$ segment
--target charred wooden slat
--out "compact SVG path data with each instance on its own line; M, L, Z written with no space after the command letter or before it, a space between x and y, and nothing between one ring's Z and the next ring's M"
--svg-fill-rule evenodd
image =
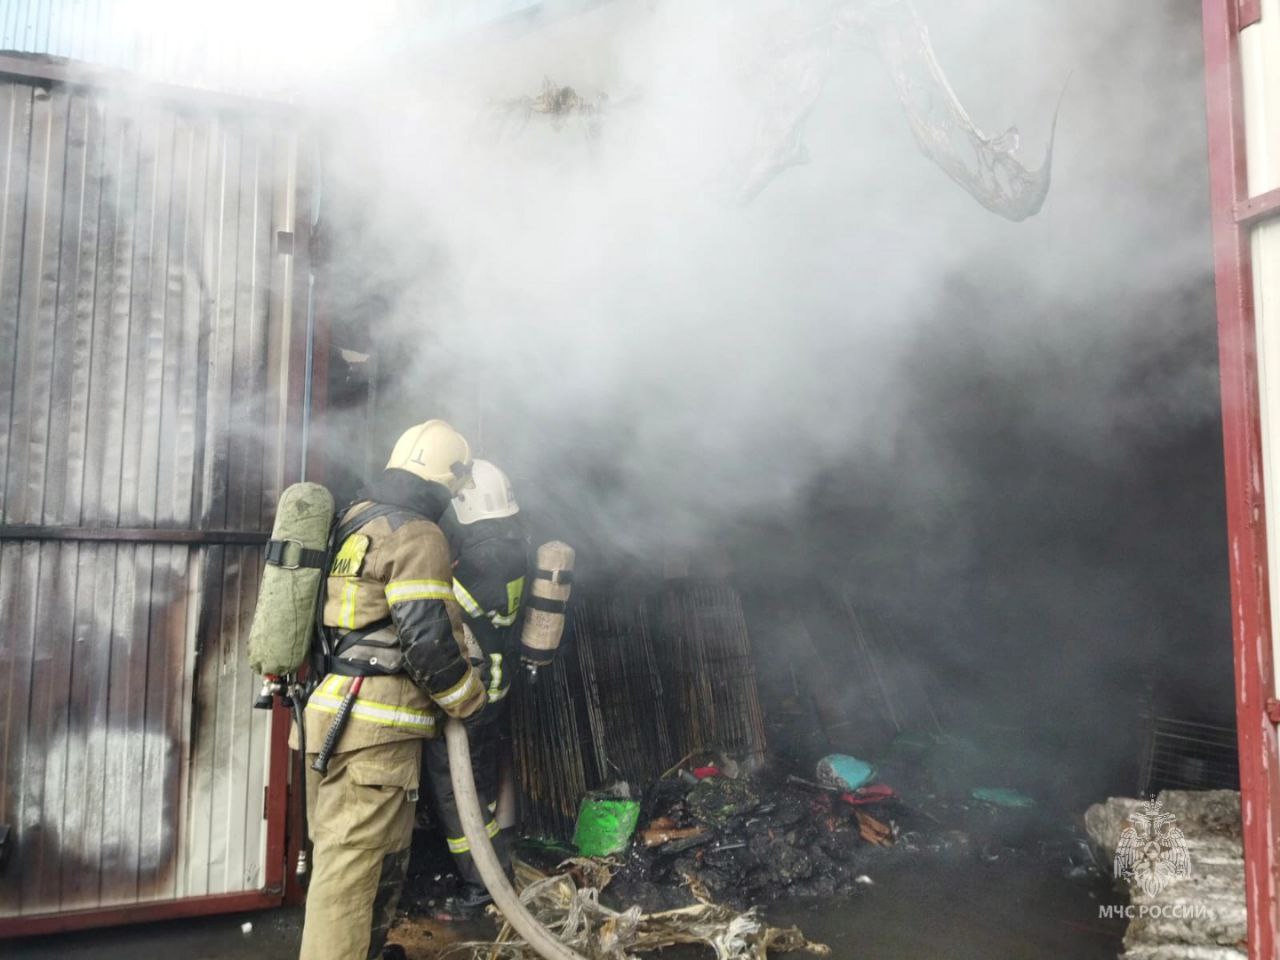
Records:
M527 832L564 839L571 835L578 804L585 792L622 779L639 788L655 779L686 754L702 750L725 750L753 763L764 755L765 738L748 633L737 593L727 583L671 582L656 596L616 593L575 597L571 640L554 666L535 687L521 681L513 692L514 753L523 796L523 825Z
M671 699L682 722L673 725L681 732L676 744L678 754L715 748L741 755L750 762L762 759L765 747L764 724L759 702L749 636L737 593L725 583L689 581L671 585L662 597L662 629L669 651L673 653L674 693Z

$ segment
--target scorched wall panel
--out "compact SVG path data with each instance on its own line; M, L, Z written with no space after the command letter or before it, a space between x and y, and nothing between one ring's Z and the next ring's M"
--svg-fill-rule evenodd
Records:
M147 98L15 79L0 81L0 637L0 822L13 828L11 863L0 873L0 919L261 889L267 880L265 799L272 713L250 709L255 688L243 656L273 503L288 475L279 438L288 433L290 369L297 370L297 327L290 324L291 255L275 251L277 231L294 232L296 137L287 122Z

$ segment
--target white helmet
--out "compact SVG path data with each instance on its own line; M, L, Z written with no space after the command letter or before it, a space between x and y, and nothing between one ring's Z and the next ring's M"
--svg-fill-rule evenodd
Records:
M510 517L518 513L519 508L509 479L503 471L487 460L477 459L472 462L471 476L474 485L457 493L452 501L459 523L466 525L482 520Z
M387 468L405 470L423 479L444 485L455 495L465 486L469 486L472 460L468 442L444 420L433 419L410 428L403 433L397 442L387 463Z

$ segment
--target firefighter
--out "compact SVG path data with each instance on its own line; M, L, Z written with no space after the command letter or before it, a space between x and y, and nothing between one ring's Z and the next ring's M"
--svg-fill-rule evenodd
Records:
M478 724L486 711L487 696L480 672L465 655L460 611L453 592L450 550L438 523L454 495L470 484L472 460L467 441L443 420L431 420L408 429L399 439L381 476L372 485L367 499L353 505L339 518L323 607L324 664L320 683L308 699L304 718L308 756L307 797L314 851L314 868L308 892L301 950L301 960L362 960L380 955L406 873L420 779L421 741L439 736L445 714ZM311 766L351 690L358 690L325 772L317 773Z
M492 463L478 459L473 463L473 486L458 493L440 521L454 555L453 590L474 643L470 656L481 661L490 707L485 714L485 723L474 726L470 740L472 763L479 798L491 815L487 828L504 869L510 869L510 849L506 835L499 830L496 815L502 749L505 739L505 700L512 680L508 663L517 663L515 626L523 597L528 559L528 546L518 505L508 477ZM440 919L464 919L476 915L491 899L471 857L453 796L446 745L439 739L425 743L425 774L437 815L463 883L460 890L445 901Z

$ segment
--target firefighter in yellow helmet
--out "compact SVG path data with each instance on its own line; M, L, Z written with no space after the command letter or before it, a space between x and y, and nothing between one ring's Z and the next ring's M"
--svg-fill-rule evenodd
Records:
M469 485L472 459L467 441L443 420L431 420L405 431L366 499L351 506L339 517L324 601L322 678L307 701L304 718L308 751L320 751L351 691L356 692L324 773L313 769L314 753L308 753L307 796L315 866L308 891L301 951L301 960L362 960L380 955L406 873L420 778L421 741L441 734L442 714L478 721L488 701L483 681L465 653L459 608L454 596L449 546L437 523L454 495Z

